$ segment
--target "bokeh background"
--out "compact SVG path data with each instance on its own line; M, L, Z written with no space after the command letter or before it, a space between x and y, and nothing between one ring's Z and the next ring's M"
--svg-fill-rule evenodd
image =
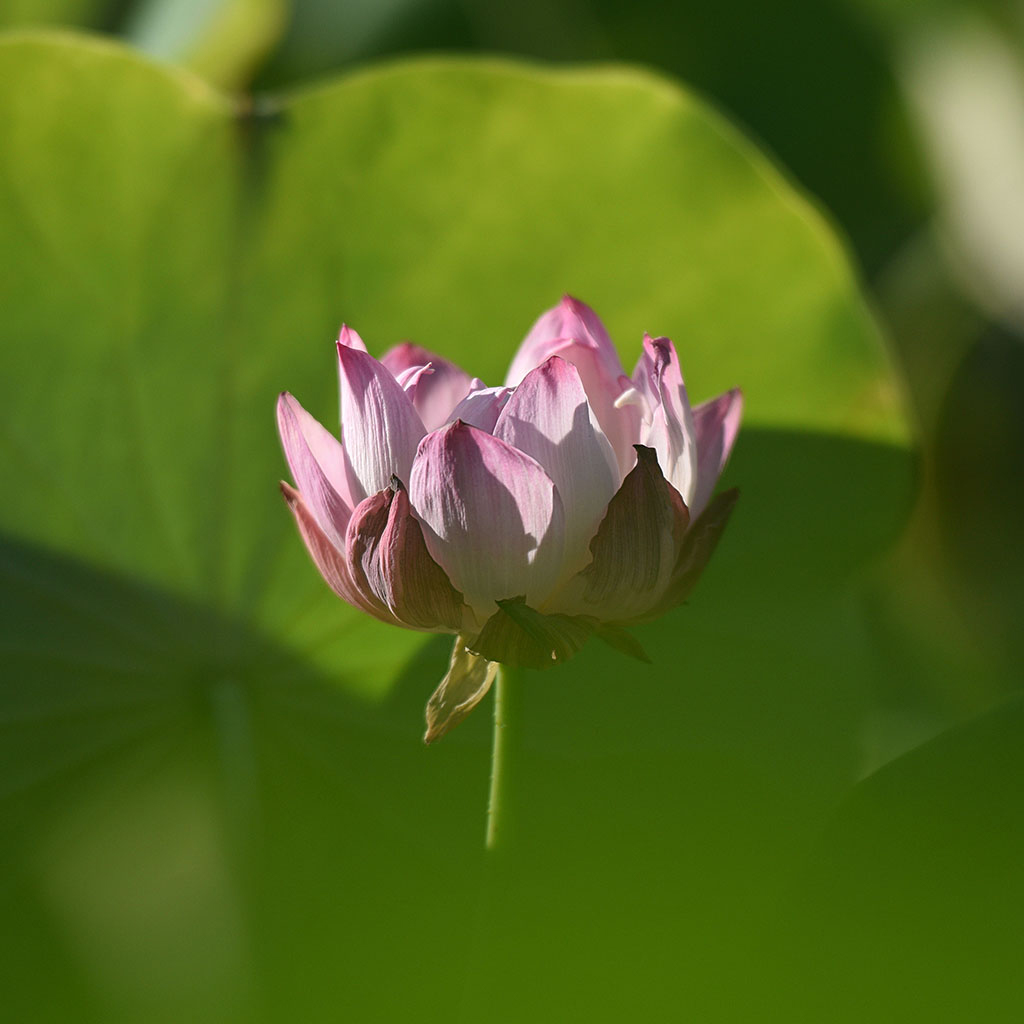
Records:
M1024 709L1020 697L1024 492L1024 4L985 0L792 0L706 4L566 0L514 7L477 0L7 1L0 9L0 561L0 978L5 1019L24 1021L1008 1020L1019 1020L1024 909ZM377 351L410 336L495 383L533 318L566 290L598 308L631 366L644 329L674 337L697 400L739 383L749 399L745 427L726 476L743 494L725 540L689 605L638 632L654 666L589 647L564 670L514 675L520 718L509 771L509 837L498 857L482 851L490 745L489 704L434 749L420 744L422 706L446 667L448 642L366 623L337 603L310 568L275 489L284 468L273 429L273 397L287 387L328 424L336 414L331 340L343 318Z

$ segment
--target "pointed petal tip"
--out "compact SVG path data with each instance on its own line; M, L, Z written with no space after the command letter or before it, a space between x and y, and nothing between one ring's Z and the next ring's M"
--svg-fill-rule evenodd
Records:
M459 417L439 428L439 431L443 431L445 438L460 439L469 438L476 434L487 434L487 431L482 430L471 423Z
M578 377L579 373L576 367L556 352L552 354L535 369L554 374L572 373Z
M745 396L741 387L736 386L727 390L722 397L727 397L731 410L740 411L745 400Z
M595 311L587 303L570 293L563 293L560 305L574 313L581 316L584 314L596 316Z
M526 383L531 374L537 374L552 381L557 386L565 387L575 380L582 394L583 390L582 380L578 368L571 362L556 352L549 356L526 375L520 383L519 387ZM567 345L575 344L570 340Z
M345 323L343 323L340 329L336 345L340 348L344 348L367 352L366 346L359 334Z
M294 399L288 391L281 391L278 395L276 403L275 412L278 424L279 433L283 433L283 422L292 410Z
M294 487L284 480L280 480L279 487L281 493L289 507L293 507L301 498L300 494Z
M288 411L293 411L298 402L291 393L287 391L279 392L276 404L276 411L279 418Z
M446 444L455 439L468 435L468 431L475 428L461 418L457 418L429 432L420 440L417 449L417 457L430 444Z

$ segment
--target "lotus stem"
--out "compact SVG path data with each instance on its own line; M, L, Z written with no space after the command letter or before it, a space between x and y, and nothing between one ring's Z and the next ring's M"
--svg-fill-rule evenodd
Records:
M513 724L510 720L510 672L505 666L499 666L494 683L494 720L490 784L487 817L486 848L490 851L495 851L506 845L509 839L510 813L508 794L509 751L512 738L510 730Z

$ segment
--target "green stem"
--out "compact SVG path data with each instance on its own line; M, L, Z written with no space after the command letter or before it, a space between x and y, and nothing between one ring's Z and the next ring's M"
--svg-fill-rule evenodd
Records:
M510 823L510 812L508 786L510 781L509 776L510 715L511 709L509 696L510 680L508 670L503 666L499 666L494 683L494 722L490 786L487 817L486 848L493 851L508 843Z

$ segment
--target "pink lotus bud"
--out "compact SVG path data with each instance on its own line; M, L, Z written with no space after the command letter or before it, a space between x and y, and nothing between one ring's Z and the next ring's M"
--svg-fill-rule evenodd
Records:
M669 339L648 337L632 379L626 376L606 329L591 308L569 297L539 318L515 356L504 387L489 388L452 363L406 342L375 360L352 329L343 328L338 344L342 436L334 438L287 393L279 398L277 424L296 487L281 484L304 541L324 580L348 603L388 623L457 636L450 669L428 705L428 742L455 726L489 689L497 663L543 667L568 659L593 635L642 658L644 653L621 627L658 616L687 598L711 554L735 502L735 491L710 499L738 432L742 400L738 389L691 409L675 349Z

